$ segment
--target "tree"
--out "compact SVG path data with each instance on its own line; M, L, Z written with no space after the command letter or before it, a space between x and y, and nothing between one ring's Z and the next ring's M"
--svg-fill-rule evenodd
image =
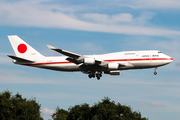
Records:
M53 114L52 117L55 120L149 120L146 118L142 118L140 112L133 112L130 106L120 105L122 104L118 103L116 105L115 101L109 101L111 100L107 97L106 96L103 100L102 98L102 102L95 103L92 107L88 107L90 106L86 103L80 105L76 105L72 107L69 107L68 111L61 109L58 107L57 106L56 113ZM67 117L62 117L65 116Z
M91 120L90 108L88 104L86 103L80 105L76 105L73 107L71 107L67 110L69 111L68 115L67 120L78 120L76 119L81 120Z
M56 109L56 113L53 114L52 117L54 120L66 120L68 116L68 111L61 109L58 107Z
M15 119L20 120L18 119L29 120L43 120L43 119L40 115L40 105L36 102L35 98L28 100L26 98L22 98L22 97L18 92L16 95L12 96L12 93L8 91L3 91L5 92L0 93L0 119L3 120L10 120Z
M94 115L92 116L98 119L98 120L102 120L106 119L107 120L116 119L117 115L116 117L117 113L116 115L116 105L114 101L110 102L110 99L108 97L104 97L106 98L102 99L102 102L96 103L91 108L91 113Z

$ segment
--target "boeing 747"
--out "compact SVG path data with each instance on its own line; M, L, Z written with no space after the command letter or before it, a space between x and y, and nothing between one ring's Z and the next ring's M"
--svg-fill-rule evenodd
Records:
M15 53L15 57L14 55L8 55L8 57L12 58L14 63L16 64L34 67L47 69L59 71L80 71L84 73L87 73L89 78L95 78L95 77L99 80L102 76L102 74L119 75L121 70L137 69L141 69L154 68L154 75L156 75L158 71L156 71L158 67L166 65L172 62L174 60L170 56L166 55L161 52L156 50L136 51L127 51L111 53L98 55L82 55L57 48L50 45L47 45L50 49L55 51L65 56L46 57L41 54L20 38L19 37L15 35L10 35L12 36L8 36L10 42L12 46Z

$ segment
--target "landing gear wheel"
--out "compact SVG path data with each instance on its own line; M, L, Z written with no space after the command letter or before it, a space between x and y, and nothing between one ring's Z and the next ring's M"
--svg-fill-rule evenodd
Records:
M102 72L97 72L99 71L95 72L89 72L88 77L91 78L95 78L96 77L99 81L102 76Z
M157 66L154 70L154 75L157 75L157 71L156 73L157 68Z
M95 74L93 73L89 73L88 77L90 78L94 78L95 76Z
M89 74L88 77L91 78L93 77Z
M97 79L100 80L100 76L101 77L103 76L100 74L96 74Z
M157 75L157 72L155 70L154 75Z

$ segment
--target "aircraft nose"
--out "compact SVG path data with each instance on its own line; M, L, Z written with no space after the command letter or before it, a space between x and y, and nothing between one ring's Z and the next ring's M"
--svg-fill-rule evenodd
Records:
M168 58L167 59L167 63L170 63L174 60L172 59L174 58L170 57Z
M172 62L173 60L173 58L169 56L164 54L165 56L164 55L165 59L164 63L168 64Z
M173 58L170 58L171 63L173 60Z

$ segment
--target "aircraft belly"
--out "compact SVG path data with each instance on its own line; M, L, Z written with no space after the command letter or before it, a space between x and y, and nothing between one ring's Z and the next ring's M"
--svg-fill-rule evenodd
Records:
M56 65L50 64L52 65L37 65L32 67L36 67L40 68L53 70L60 71L80 71L79 66L77 65L71 64L73 65L66 65L54 64Z
M130 63L135 67L131 69L137 69L150 68L162 66L167 64L169 64L161 61L145 61L147 62L134 63Z
M80 71L79 66L77 65L71 64L73 65L60 65L48 66L49 67L55 69L57 69L59 71Z

